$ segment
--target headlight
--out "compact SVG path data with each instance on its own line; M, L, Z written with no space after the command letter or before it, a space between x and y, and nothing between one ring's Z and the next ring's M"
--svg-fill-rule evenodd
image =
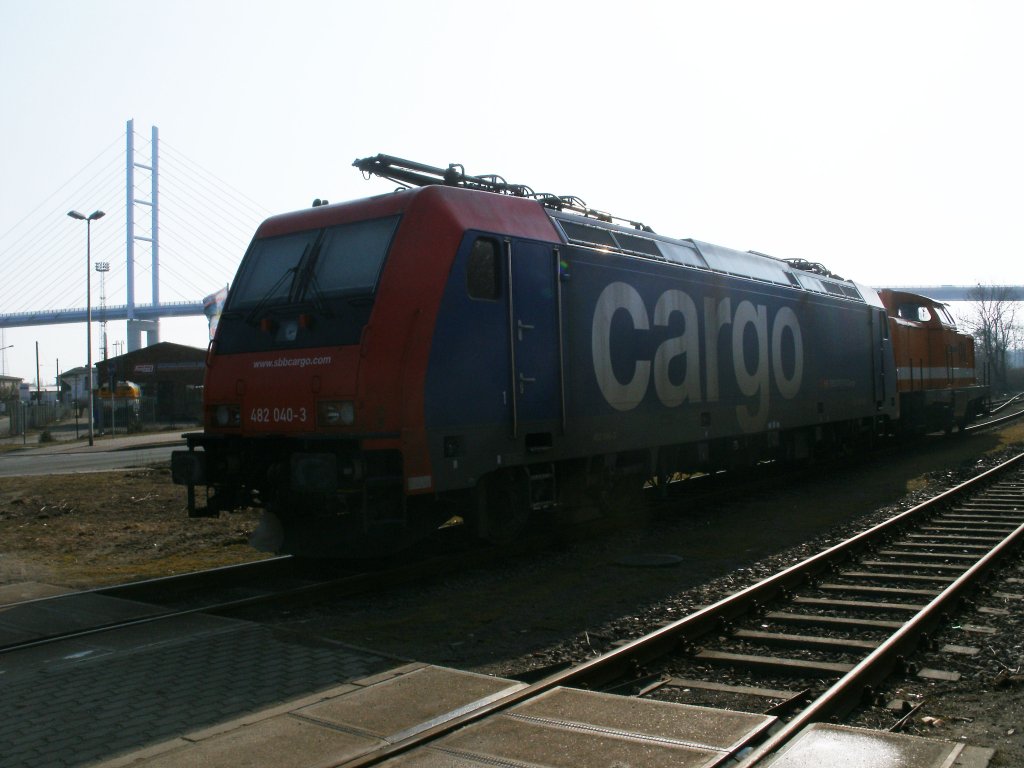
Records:
M214 420L217 427L236 427L240 425L240 407L236 405L218 405L214 411Z
M352 426L355 421L355 408L354 401L322 401L318 403L318 425L326 427Z

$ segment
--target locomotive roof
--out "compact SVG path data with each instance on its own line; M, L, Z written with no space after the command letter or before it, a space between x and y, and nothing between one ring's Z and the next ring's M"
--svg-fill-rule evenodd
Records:
M787 261L752 251L740 251L691 238L681 239L660 235L641 225L630 226L568 210L559 210L534 199L504 195L464 188L429 185L336 204L325 204L268 218L257 230L256 238L271 237L302 229L315 228L405 212L420 204L437 207L436 213L449 217L465 229L481 229L540 239L562 238L568 243L766 283L876 306L882 306L873 290L833 275L819 265Z
M920 294L897 288L881 288L878 291L883 300L891 302L894 304L898 302L916 301L925 306L940 306L947 307L949 303Z
M833 275L819 265L802 262L790 262L752 251L740 251L690 238L678 239L656 234L647 229L633 228L564 211L550 210L549 214L558 224L567 241L578 245L619 252L637 257L673 263L693 268L726 274L876 305L878 300L872 296L873 291Z
M530 238L551 240L558 237L557 231L542 207L535 201L527 198L503 196L472 190L434 185L420 188L398 190L380 195L334 204L322 203L314 207L270 217L261 224L256 233L256 238L271 237L304 229L312 229L403 213L411 215L415 212L447 222L464 229L478 229Z
M799 259L783 260L753 251L742 252L692 239L675 239L657 235L645 224L591 209L577 197L537 193L528 185L510 183L498 174L469 175L461 164L450 164L446 169L385 154L378 155L355 160L353 164L367 177L374 175L391 180L406 187L458 189L463 193L489 195L500 200L528 200L543 208L567 242L601 250L612 250L628 255L765 282L882 307L881 303L873 290L843 279L820 265Z
M956 330L956 322L951 313L947 303L919 294L899 289L882 288L878 290L879 298L883 303L889 315L900 324L921 322L918 308L923 308L929 310L930 322L936 322Z

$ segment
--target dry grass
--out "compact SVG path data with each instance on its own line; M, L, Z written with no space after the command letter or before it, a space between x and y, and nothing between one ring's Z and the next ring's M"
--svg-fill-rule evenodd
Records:
M173 485L166 467L111 472L8 478L0 486L0 584L30 580L77 588L124 582L252 560L262 556L248 546L248 537L258 520L258 512L248 511L213 519L188 519L183 488Z

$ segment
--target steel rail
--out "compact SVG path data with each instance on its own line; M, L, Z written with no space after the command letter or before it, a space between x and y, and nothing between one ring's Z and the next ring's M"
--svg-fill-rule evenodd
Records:
M964 431L969 432L1001 426L1011 422L1024 416L1024 411L1019 411L1014 413L1009 414L987 421L973 424L966 427Z
M21 607L51 603L56 603L87 595L97 595L133 599L135 594L154 588L164 588L185 585L189 582L198 578L228 581L240 578L248 578L249 574L280 566L292 560L291 555L281 555L258 560L215 567L208 569L133 581L120 584L108 585L0 604L0 610L5 611Z
M270 592L227 601L183 608L176 608L113 620L0 645L0 655L141 625L197 614L224 612L280 599L285 593ZM2 611L50 603L57 606L62 601L84 596L105 596L136 601L142 606L144 602L137 593L149 588L181 587L191 582L199 584L205 581L225 580L226 576L234 580L262 565L268 570L286 565L291 556L281 556L262 561L214 568L207 571L200 571L119 585L57 595L0 606ZM287 594L322 588L320 583L291 588Z
M1024 523L1023 523L946 588L901 628L766 741L755 749L740 762L737 768L749 768L760 764L793 738L804 728L812 723L844 715L873 693L873 687L891 675L934 629L941 624L969 590L976 588L981 578L997 565L1024 540ZM1022 454L989 472L1018 464L1024 456Z
M995 413L1009 406L1024 397L1024 393L1019 393L1002 401L998 406L990 409L989 413Z
M1023 453L901 513L851 538L675 622L600 656L563 671L554 673L537 682L422 730L411 736L360 756L331 764L331 768L363 768L375 765L492 715L534 698L556 687L586 683L593 685L615 678L624 671L666 654L685 642L690 642L734 619L757 609L862 550L917 518L952 500L981 486L1024 461ZM957 598L981 569L976 565L948 588ZM832 703L841 697L836 694L813 710L819 718L830 716ZM910 645L907 635L901 630L895 648L902 650ZM1023 525L1013 535L1014 543L1024 529ZM863 661L850 674L865 666ZM935 612L929 620L942 617ZM771 743L783 743L772 738Z
M176 608L126 619L120 619L79 629L0 646L0 655L117 630L199 614L217 615L257 606L265 606L284 601L295 602L302 600L314 601L330 595L346 595L357 594L391 584L390 579L400 578L405 581L411 575L423 574L423 566L411 566L406 569L386 572L387 579L382 573L370 571L323 582L318 582L277 591L243 597L211 604L182 608Z
M537 544L530 539L521 546L515 545L499 550L492 548L471 550L455 557L451 555L435 556L379 570L371 570L318 581L311 579L309 583L208 604L168 610L104 623L0 646L0 655L16 651L121 629L198 614L223 614L243 609L283 602L313 602L331 597L342 597L362 594L468 568L491 564L500 553L515 554ZM161 586L185 581L185 577L200 577L208 573L219 575L242 566L227 566L180 576L166 577L109 588L113 590L137 589L151 584ZM266 559L259 563L285 565L291 556ZM14 606L60 599L59 595L50 598L13 604ZM103 588L70 595L103 593Z

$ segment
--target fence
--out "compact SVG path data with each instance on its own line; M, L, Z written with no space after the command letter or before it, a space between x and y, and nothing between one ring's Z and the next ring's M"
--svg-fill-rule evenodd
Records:
M107 434L122 434L139 431L145 428L178 424L187 425L195 423L199 418L199 406L190 402L186 413L170 414L166 407L161 407L157 397L142 397L134 400L125 399L112 401L95 399L94 430ZM59 426L69 428L76 424L83 433L88 430L87 407L64 404L30 404L14 399L5 402L5 410L10 419L7 434L11 436L21 435L28 431L36 431Z
M23 434L26 430L39 429L74 416L74 408L60 403L30 404L24 403L16 399L6 401L5 413L10 417L9 426L9 435L16 435Z

